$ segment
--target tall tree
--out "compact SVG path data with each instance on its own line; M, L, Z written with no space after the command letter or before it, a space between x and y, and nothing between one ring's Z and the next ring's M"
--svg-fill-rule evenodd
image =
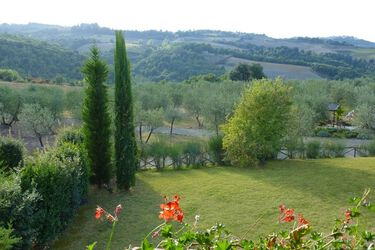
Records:
M85 140L85 144L88 154L88 161L92 171L94 183L100 186L109 182L111 175L111 169L110 122L111 124L108 108L108 102L107 89L104 83L108 75L108 68L106 63L100 59L98 48L94 47L91 50L90 58L86 61L82 71L85 76L85 80L88 84L85 90L85 97L83 105L83 116Z
M130 65L127 54L124 37L122 31L116 31L116 43L114 60L115 66L115 159L117 183L118 188L127 190L135 184L135 173L137 161L136 158L136 144L134 126L133 103L131 85Z
M250 166L274 157L281 148L282 138L286 135L291 105L290 88L283 84L282 79L278 78L273 81L264 79L255 81L253 85L245 90L241 99L235 110L233 115L223 127L224 135L223 142L223 146L226 151L228 159L234 164L242 166Z

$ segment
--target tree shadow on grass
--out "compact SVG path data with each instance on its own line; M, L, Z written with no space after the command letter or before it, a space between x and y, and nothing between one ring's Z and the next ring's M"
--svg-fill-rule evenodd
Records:
M96 249L104 249L112 228L111 224L104 220L96 220L94 216L96 207L98 204L112 214L115 208L118 204L122 204L123 208L117 224L111 249L124 249L130 244L139 246L146 234L162 222L158 217L160 209L158 205L164 201L162 195L156 192L145 182L137 178L136 187L132 191L111 193L102 189L91 188L88 203L82 206L79 210L71 225L68 228L52 245L52 249L85 249L85 246L97 241Z
M269 162L264 168L243 170L237 170L239 175L245 175L258 181L264 182L287 191L293 189L324 200L336 199L344 196L346 201L353 196L360 196L365 188L371 188L375 193L375 158L374 161L374 166L371 170L370 162L366 160L367 167L362 168L354 166L340 166L339 164L341 159L336 159L332 160L309 160L305 161L299 160ZM362 164L361 158L357 162L354 158L353 164ZM228 170L233 174L233 169Z

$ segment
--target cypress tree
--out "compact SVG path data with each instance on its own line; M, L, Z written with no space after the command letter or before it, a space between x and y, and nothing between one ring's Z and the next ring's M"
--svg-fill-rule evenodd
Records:
M111 121L108 109L108 102L107 89L104 83L106 81L108 74L108 68L106 63L100 59L98 48L94 46L91 50L90 58L85 63L82 70L85 77L85 82L87 82L87 86L85 90L85 97L83 105L83 129L85 137L85 145L88 155L88 162L92 172L92 181L100 187L103 184L108 183L110 179L111 167L110 125Z
M136 146L132 94L131 86L130 65L127 55L124 38L122 31L116 31L116 43L114 59L115 67L115 159L117 183L118 188L127 190L135 184L136 156Z

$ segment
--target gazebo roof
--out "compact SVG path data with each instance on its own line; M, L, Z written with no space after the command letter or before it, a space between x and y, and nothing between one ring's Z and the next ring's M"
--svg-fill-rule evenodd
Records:
M330 103L328 106L328 110L331 111L337 111L339 109L340 105L341 104L335 103Z

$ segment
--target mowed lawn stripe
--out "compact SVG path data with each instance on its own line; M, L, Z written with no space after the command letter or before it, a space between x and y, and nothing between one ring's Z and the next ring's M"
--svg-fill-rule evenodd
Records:
M94 241L98 241L98 249L102 249L107 239L111 227L104 222L97 221L93 218L96 204L112 210L118 203L122 203L124 208L114 237L113 249L123 249L130 244L139 245L144 236L154 227L161 222L158 218L159 204L163 202L163 195L172 196L176 194L181 195L181 206L185 213L185 222L192 223L196 214L200 215L200 227L205 228L212 226L217 222L223 222L235 235L242 236L246 231L248 238L256 239L259 235L266 235L274 231L287 228L291 225L277 223L278 213L278 205L282 203L291 208L295 209L297 213L302 213L311 222L315 229L328 232L332 227L336 218L343 218L343 213L349 205L348 201L351 196L360 196L365 188L373 188L372 197L375 197L375 158L296 160L268 162L264 167L253 169L245 169L229 167L212 167L212 168L138 172L137 177L138 183L132 192L110 194L106 191L93 189L90 194L89 203L82 207L73 224L61 238L54 244L53 249L84 249L84 246ZM362 222L369 228L375 228L375 214L366 213L367 218Z

